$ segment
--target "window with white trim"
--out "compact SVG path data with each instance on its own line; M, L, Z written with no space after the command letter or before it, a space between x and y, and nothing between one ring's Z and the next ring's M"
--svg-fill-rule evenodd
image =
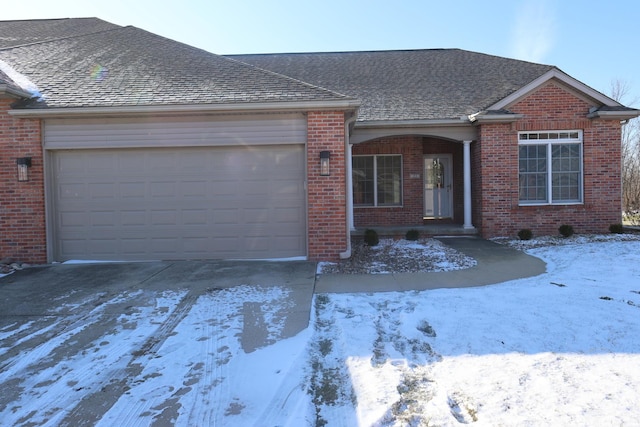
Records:
M359 206L400 206L402 202L402 155L355 155L352 160L353 194L354 205Z
M574 204L583 202L583 148L582 131L518 132L519 156L519 199L520 205L560 204Z

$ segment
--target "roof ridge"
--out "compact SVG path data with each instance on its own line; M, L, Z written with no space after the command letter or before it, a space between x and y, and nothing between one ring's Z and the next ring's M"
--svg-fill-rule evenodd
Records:
M7 51L13 49L31 46L38 45L81 37L89 35L94 35L107 32L119 30L130 26L120 26L98 18L61 18L59 19L51 19L29 20L0 21L1 22L24 22L47 21L54 21L95 19L116 26L116 28L103 29L95 31L91 31L62 37L56 37L44 40L1 48L0 51Z
M549 67L556 67L555 65L529 61L510 57L471 50L459 48L409 48L407 49L392 49L370 50L336 51L317 51L295 52L250 53L238 54L226 54L222 56L233 58L245 56L292 56L315 55L346 55L369 54L383 54L404 53L435 52L439 51L444 52L455 52L455 51L495 58L517 62L533 64L534 65L541 65Z
M447 51L462 50L458 48L416 48L412 49L392 49L370 50L355 50L333 51L315 51L293 52L250 53L225 54L224 57L243 56L257 56L264 55L262 56L285 55L312 55L335 54L352 54L375 53L411 52L432 51Z
M23 19L18 19L0 20L0 23L5 22L32 22L53 21L57 21L78 20L97 19L103 21L102 19L95 17L81 17L73 18L69 17L67 18L45 18Z
M339 96L346 99L357 99L357 98L320 86L309 83L302 80L298 79L276 72L259 67L255 65L251 64L231 58L225 55L221 55L213 54L227 61L233 62L248 67L266 74L276 76L276 77L295 82L314 89L321 90L325 92L330 94Z

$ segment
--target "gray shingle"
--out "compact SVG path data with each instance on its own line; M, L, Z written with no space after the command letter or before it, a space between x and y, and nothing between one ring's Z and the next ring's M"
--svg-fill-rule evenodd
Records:
M85 33L82 25L81 35L53 40L15 47L0 49L0 58L37 85L45 100L31 108L177 105L303 101L330 101L350 99L343 95L223 57L132 27L118 27L95 33Z
M454 119L481 111L524 86L554 67L456 49L431 49L425 50L281 54L231 55L229 57L361 99L362 103L359 113L359 120L403 120Z
M119 26L96 18L69 18L65 19L26 20L8 21L0 21L0 48L12 47L75 36L119 28Z

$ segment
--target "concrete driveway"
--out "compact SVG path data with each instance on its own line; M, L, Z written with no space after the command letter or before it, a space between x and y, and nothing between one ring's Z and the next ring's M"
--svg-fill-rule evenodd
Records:
M202 384L211 390L224 380L224 376L214 377L212 372L221 369L231 356L229 347L240 345L246 354L283 339L294 336L307 327L315 280L315 262L253 262L201 261L197 262L170 262L58 265L23 270L0 279L0 425L94 425L131 389L162 374L147 371L149 364L162 358L158 350L166 344L185 361L186 369L177 384L182 386L170 393L161 407L143 413L153 414L152 425L170 425L179 407L177 398ZM190 342L172 344L167 341L175 336ZM215 361L209 374L204 364L207 358Z

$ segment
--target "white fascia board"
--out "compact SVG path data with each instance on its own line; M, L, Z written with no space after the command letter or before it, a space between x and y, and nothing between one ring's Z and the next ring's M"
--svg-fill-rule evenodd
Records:
M498 110L503 109L514 102L528 94L552 79L556 79L600 103L600 104L613 107L623 106L616 101L579 81L556 68L553 68L547 72L523 87L489 107L488 110Z
M158 105L154 106L131 106L97 107L46 108L38 109L18 109L8 110L9 114L18 117L48 118L59 117L88 117L95 116L114 117L126 115L174 115L200 113L222 114L227 113L289 112L294 111L320 111L337 110L354 111L358 109L361 101L353 99L345 100L318 101L284 102L221 104Z
M27 99L32 97L32 94L24 90L19 89L5 84L0 84L0 94L5 94L13 98L17 98L18 99L23 98L27 98Z
M459 119L443 119L421 120L385 120L357 121L355 124L355 128L359 128L363 129L368 128L402 128L425 127L434 127L453 126L470 125L470 120L466 117L462 117Z
M486 114L479 113L469 116L469 120L477 124L488 123L510 123L521 119L525 116L522 114Z
M587 115L588 118L593 119L597 118L613 120L629 120L640 116L640 110L634 109L622 111L595 111Z

